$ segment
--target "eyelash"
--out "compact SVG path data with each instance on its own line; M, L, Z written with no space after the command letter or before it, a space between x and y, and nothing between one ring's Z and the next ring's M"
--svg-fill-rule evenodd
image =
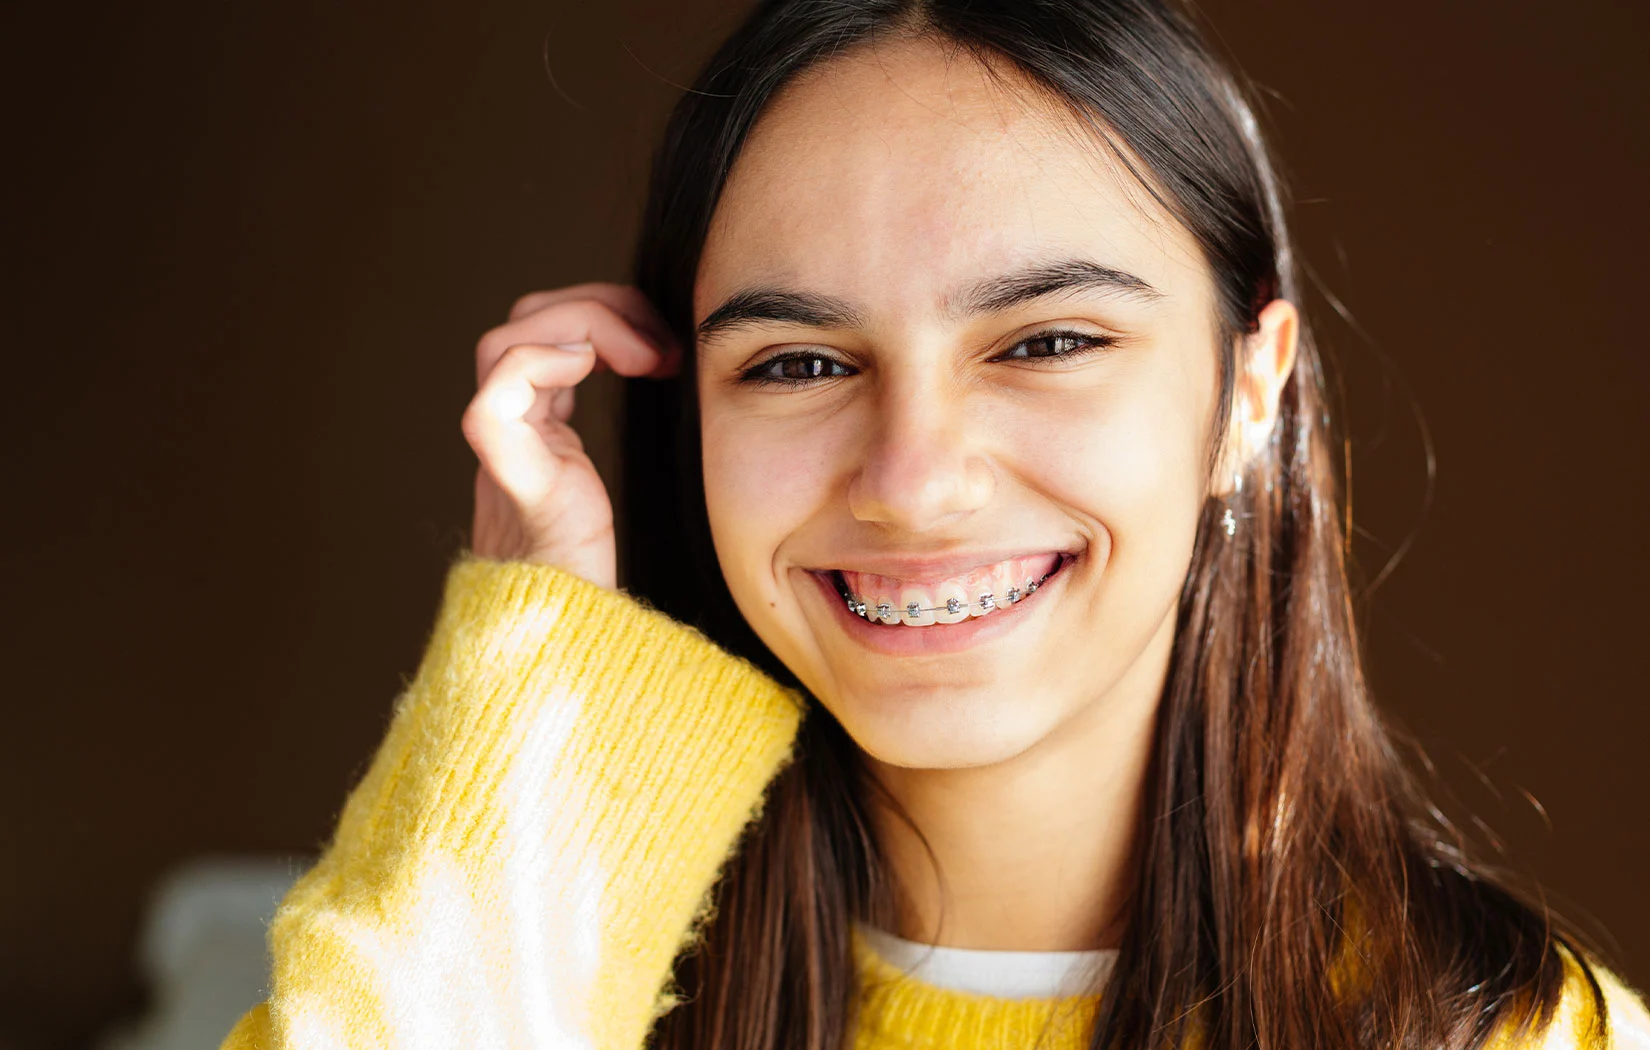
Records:
M1111 347L1116 341L1113 337L1066 330L1049 330L1031 335L1013 345L1010 350L1018 350L1032 343L1050 340L1075 340L1080 346L1066 352L1049 354L1000 355L992 361L1014 360L1023 361L1050 360L1069 360L1085 357ZM791 352L772 357L742 373L739 382L756 386L781 386L794 388L811 385L821 381L844 377L840 375L818 375L799 378L784 378L764 373L766 369L791 361L822 362L828 367L846 368L850 367L832 357L819 353Z

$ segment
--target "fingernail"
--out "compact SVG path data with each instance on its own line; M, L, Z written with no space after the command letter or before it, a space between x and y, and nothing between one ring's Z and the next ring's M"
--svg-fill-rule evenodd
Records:
M593 344L587 340L582 342L562 343L550 344L557 349L572 352L580 353L593 351Z

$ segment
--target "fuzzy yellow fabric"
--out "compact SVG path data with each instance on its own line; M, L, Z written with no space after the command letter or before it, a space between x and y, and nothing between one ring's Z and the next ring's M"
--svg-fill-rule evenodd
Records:
M518 1048L637 1050L671 999L665 989L673 958L692 935L718 871L759 809L765 787L789 758L803 699L687 627L619 592L603 589L553 567L465 555L448 570L444 598L418 671L397 701L389 730L364 778L351 793L323 857L284 898L269 932L273 966L270 999L247 1013L224 1041L224 1050ZM1052 1050L1083 1047L1097 1000L1082 998L1010 1002L928 987L896 971L858 943L862 1006L855 1039L857 1050L1042 1046ZM1650 1049L1650 1020L1632 994L1613 984L1623 1019L1637 1018L1640 1046ZM1573 1047L1576 1019L1566 1014L1546 1045Z
M891 1048L1037 1048L1041 1050L1085 1050L1101 998L1078 995L1060 999L1005 1000L933 987L906 976L877 955L858 937L855 944L863 1006L861 1025L856 1034L855 1050L887 1050ZM1486 1043L1486 1050L1650 1050L1650 1015L1641 998L1606 968L1594 966L1605 993L1611 1031L1603 1042L1596 1037L1591 999L1582 970L1566 953L1567 982L1558 1013L1541 1037L1524 1037L1506 1030ZM1202 1043L1194 1032L1188 1050Z
M1087 1036L1098 1007L1099 997L1075 996L1059 999L1008 1000L935 987L905 974L885 961L856 933L854 946L861 996L859 1023L855 1031L854 1050L884 1050L888 1048L1046 1048L1050 1050L1078 1050L1087 1046Z

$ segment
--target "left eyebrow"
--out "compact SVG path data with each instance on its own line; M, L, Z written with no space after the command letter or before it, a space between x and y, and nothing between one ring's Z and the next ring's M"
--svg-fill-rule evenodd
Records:
M1116 294L1150 303L1161 299L1163 294L1139 276L1083 258L1072 258L1029 266L977 282L947 296L942 307L948 316L962 318L1004 311L1040 298L1096 291Z
M1035 264L971 283L944 296L941 312L955 320L1004 311L1041 298L1085 292L1105 292L1149 303L1162 299L1162 293L1136 275L1086 259L1073 258ZM850 301L837 297L770 287L741 290L715 309L696 328L697 338L703 343L736 328L768 322L819 328L853 329L863 327L863 315Z

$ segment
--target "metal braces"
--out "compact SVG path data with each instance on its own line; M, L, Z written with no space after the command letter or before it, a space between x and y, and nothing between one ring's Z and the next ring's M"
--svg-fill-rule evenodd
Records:
M1023 587L1012 585L1000 601L990 592L982 593L977 602L964 602L955 598L948 599L944 605L924 608L913 601L897 611L902 618L915 621L923 612L944 612L955 615L967 609L978 608L988 613L1007 604L1015 604L1034 593L1054 572L1050 572L1039 579L1028 579ZM850 612L871 621L879 622L885 617L895 613L895 607L890 603L879 603L873 608L860 596L845 592L843 596Z

